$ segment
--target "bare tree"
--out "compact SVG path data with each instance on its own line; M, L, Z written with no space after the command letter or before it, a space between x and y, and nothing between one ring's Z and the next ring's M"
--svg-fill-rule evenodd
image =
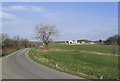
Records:
M36 34L35 39L42 40L43 44L46 48L48 48L48 44L50 40L51 41L53 37L59 36L58 35L58 31L56 30L56 26L52 25L40 24L35 26L35 30Z

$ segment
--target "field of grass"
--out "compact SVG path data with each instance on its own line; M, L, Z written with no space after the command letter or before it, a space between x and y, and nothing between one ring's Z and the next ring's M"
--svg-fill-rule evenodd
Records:
M65 51L54 51L44 50L38 51L38 49L32 49L29 53L29 57L35 61L48 67L55 69L59 71L65 72L70 74L82 77L90 79L99 79L101 77L107 79L117 79L118 77L118 56L108 55L89 54L88 53ZM72 49L76 49L89 51L93 51L105 53L111 53L111 51L106 49L110 49L109 48L108 46L101 47L103 46L98 45L98 47L90 45L82 45L84 46L77 45L79 46L66 45L60 44L62 45L51 45L50 48L55 48L71 50ZM88 48L90 49L87 49Z
M112 51L112 46L110 45L74 45L60 44L51 44L50 43L49 48L56 48L61 49L72 50L73 49L87 51L97 52L104 53L112 53L110 54L114 53Z

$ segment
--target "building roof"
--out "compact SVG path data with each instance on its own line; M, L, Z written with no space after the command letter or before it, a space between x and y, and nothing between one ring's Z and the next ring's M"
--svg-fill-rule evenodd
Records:
M76 41L74 40L68 40L71 41Z
M80 41L88 42L88 40L77 40L77 42L82 42Z

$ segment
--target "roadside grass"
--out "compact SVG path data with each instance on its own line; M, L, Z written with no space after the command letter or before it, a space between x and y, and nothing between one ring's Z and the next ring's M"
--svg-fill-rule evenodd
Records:
M92 54L77 52L65 51L67 52L63 51L41 51L41 52L34 48L35 49L30 50L28 54L31 59L32 59L38 63L42 64L48 67L55 69L59 71L65 72L70 74L78 76L89 79L98 79L102 78L107 79L118 79L118 56L106 55L102 55ZM66 45L60 46L56 45L59 46L55 48L59 48L64 49L66 48L67 49L72 49L72 47L72 46L70 46ZM76 48L77 49L79 49L77 45ZM105 47L103 47L107 49L109 48ZM75 46L73 46L73 48L75 48ZM110 51L106 51L104 52L108 52ZM66 46L67 46L69 47L67 48ZM94 49L94 48L95 47L91 48ZM100 49L99 52L101 51Z
M75 45L61 44L51 44L50 43L49 48L56 48L61 49L72 50L73 49L87 51L94 52L107 53L113 54L112 47L111 45Z

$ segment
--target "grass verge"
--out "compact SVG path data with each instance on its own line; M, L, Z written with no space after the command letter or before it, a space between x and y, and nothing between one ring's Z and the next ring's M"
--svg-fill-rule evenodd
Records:
M92 54L76 52L66 51L67 52L63 51L64 52L60 51L37 51L37 49L31 49L28 54L30 58L37 62L50 68L52 68L62 72L64 72L74 75L85 78L90 79L98 79L102 78L107 79L117 79L118 77L118 56L106 55L102 55Z

